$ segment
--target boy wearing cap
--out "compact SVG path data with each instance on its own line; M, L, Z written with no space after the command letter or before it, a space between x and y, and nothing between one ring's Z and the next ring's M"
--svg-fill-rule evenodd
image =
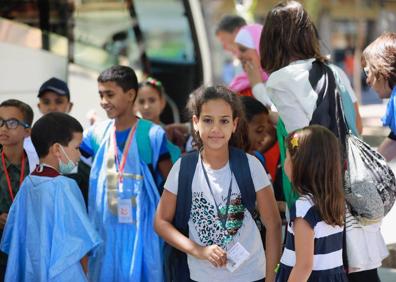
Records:
M70 93L69 89L67 85L64 81L54 77L53 77L48 80L44 82L41 86L39 90L38 95L39 100L38 107L40 111L43 115L52 112L59 112L68 113L71 111L73 104L70 100Z
M40 111L43 115L54 112L70 113L73 106L73 104L70 100L70 91L65 81L62 80L55 77L53 77L43 83L40 88L38 92L38 96L39 100L38 107ZM70 174L66 175L75 180L80 188L84 198L87 205L89 172L90 168L85 162L80 162L77 169ZM25 140L25 149L31 148L32 146L30 139Z

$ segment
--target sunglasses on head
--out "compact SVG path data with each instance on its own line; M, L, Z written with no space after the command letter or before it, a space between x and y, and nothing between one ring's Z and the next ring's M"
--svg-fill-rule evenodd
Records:
M25 128L29 128L30 126L26 123L18 120L14 118L10 118L12 119L3 120L5 119L0 119L0 128L4 126L4 124L7 128L8 129L15 129L20 125Z

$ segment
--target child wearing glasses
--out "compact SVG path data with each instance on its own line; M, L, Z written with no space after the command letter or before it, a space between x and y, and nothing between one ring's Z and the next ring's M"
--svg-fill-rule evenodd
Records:
M149 120L158 125L164 126L160 119L160 115L164 109L166 104L165 93L164 88L161 82L149 76L146 80L140 83L135 104L135 111L141 115L143 119ZM169 141L167 143L168 150L171 156L172 161L174 164L181 154L181 150L175 145Z
M26 152L23 147L24 139L30 135L30 129L33 119L33 112L30 106L18 100L11 99L2 102L0 105L0 148L1 155L0 178L0 237L2 237L4 227L7 220L9 210L16 194L23 180L35 167L38 162L37 156ZM7 262L7 256L0 252L0 281L3 281Z

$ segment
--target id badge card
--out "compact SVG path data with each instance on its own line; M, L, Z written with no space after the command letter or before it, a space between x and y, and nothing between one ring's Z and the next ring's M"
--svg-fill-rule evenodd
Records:
M249 258L250 254L238 241L227 253L227 261L226 268L231 272L233 272L238 268Z
M120 199L119 197L118 202L118 207L117 205L118 213L118 222L124 224L131 224L133 223L132 210L132 204L131 199Z

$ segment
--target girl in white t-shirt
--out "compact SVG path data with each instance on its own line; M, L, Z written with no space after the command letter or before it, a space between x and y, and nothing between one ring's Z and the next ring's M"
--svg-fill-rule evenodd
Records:
M198 89L190 98L189 105L195 132L194 136L200 151L192 182L192 203L188 223L188 237L182 234L173 224L175 216L177 195L179 190L178 181L180 166L180 160L175 163L164 186L164 190L157 211L155 221L155 228L158 234L168 243L179 250L187 254L188 266L190 277L183 277L182 281L261 281L274 281L275 276L274 270L279 260L280 254L281 223L274 196L273 190L267 175L258 159L248 154L247 159L255 191L257 208L260 214L261 219L267 230L265 253L258 229L250 213L241 203L241 193L235 177L230 168L229 159L230 146L241 147L246 140L242 139L243 121L243 116L241 103L238 97L225 87L219 86ZM248 254L245 261L235 270L230 271L230 252L232 248Z

